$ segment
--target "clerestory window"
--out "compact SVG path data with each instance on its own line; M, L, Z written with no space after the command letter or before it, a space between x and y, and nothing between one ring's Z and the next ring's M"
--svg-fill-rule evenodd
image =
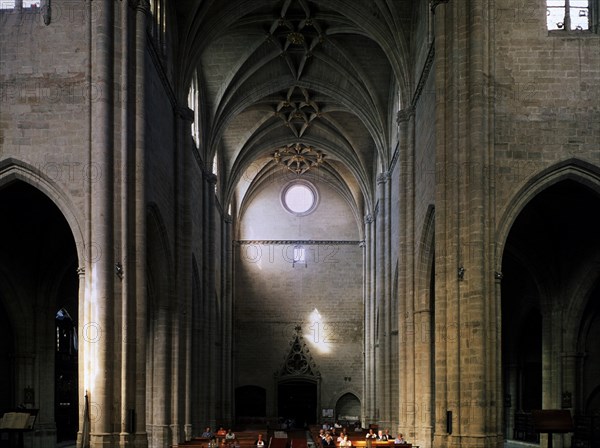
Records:
M547 30L585 31L590 30L591 22L590 0L547 0Z
M191 124L191 132L192 136L197 148L201 147L200 146L200 123L199 125L200 118L199 114L200 110L198 79L197 72L194 72L188 95L188 107L194 111L194 120Z
M287 184L282 191L281 202L286 211L296 216L306 216L314 211L318 202L318 194L315 186L310 182L303 180L296 180Z
M306 264L306 259L305 248L301 245L295 245L293 249L293 260L292 265L294 268L296 264L303 264L306 268L307 262Z
M41 0L0 0L0 10L5 10L14 9L18 7L33 9L41 7Z
M166 52L167 26L167 9L166 0L150 0L150 11L153 19L151 25L151 33L156 47L161 56L165 56Z

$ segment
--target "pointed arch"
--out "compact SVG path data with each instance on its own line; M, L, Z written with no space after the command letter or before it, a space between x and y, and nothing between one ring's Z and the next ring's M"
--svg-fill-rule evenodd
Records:
M513 197L509 202L505 212L501 218L497 227L495 240L497 244L497 249L495 255L495 264L498 268L502 264L503 252L508 235L516 219L528 203L543 190L563 180L570 179L587 186L596 192L600 192L600 168L582 160L572 158L549 167L531 178Z
M39 190L47 196L61 212L68 224L74 239L76 246L79 266L84 267L87 256L86 251L92 243L86 242L84 229L81 223L86 222L82 213L83 208L82 204L76 205L72 199L56 181L43 169L29 164L14 158L8 158L0 161L0 188L8 184L17 180L23 181ZM86 178L87 183L92 182L93 178Z

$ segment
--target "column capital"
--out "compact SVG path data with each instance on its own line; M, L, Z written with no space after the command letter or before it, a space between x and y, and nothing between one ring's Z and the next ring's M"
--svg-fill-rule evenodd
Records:
M174 112L176 116L177 117L189 122L190 124L194 122L194 111L188 107L186 106L176 105L174 108Z
M367 214L366 216L365 214L364 220L365 224L372 224L374 221L375 220L373 215L369 214Z
M229 214L224 214L222 218L225 223L230 224L233 222L233 217Z
M378 174L376 180L378 185L380 184L384 184L388 182L390 180L391 176L389 171L388 171Z
M206 173L205 178L206 181L209 185L214 186L217 184L217 175L211 172L210 173Z
M435 13L435 10L438 5L442 3L447 3L450 1L448 0L431 0L430 3L430 8L432 13Z
M78 267L76 270L77 275L80 277L84 277L85 275L85 267Z
M43 2L42 5L42 12L44 24L47 26L51 23L51 0L46 0L45 5Z
M414 117L415 113L415 109L414 106L409 106L403 109L402 109L397 112L397 123L398 125L402 123L410 121L410 119Z
M149 0L131 0L130 4L138 11L148 14L150 13L150 4Z

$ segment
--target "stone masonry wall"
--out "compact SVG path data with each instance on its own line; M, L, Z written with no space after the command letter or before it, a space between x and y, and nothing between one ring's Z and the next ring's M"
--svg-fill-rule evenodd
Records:
M496 6L494 25L494 71L493 75L495 114L494 127L495 167L472 167L472 169L485 169L496 178L496 203L499 220L517 193L533 175L561 161L574 158L600 165L600 36L589 31L570 34L564 31L548 32L546 28L546 10L542 2L535 3L513 0Z
M349 207L340 196L323 182L317 184L321 202L313 214L303 217L294 217L286 212L280 204L281 185L275 182L256 196L242 219L240 240L252 240L235 246L235 330L234 357L236 366L234 387L253 385L265 388L267 392L267 414L271 417L276 416L276 381L274 376L283 366L298 324L318 370L322 376L320 403L321 408L334 408L338 399L349 391L362 400L363 352L363 248L359 245L357 225ZM292 267L293 243L289 244L284 240L334 240L329 244L306 244L306 266L300 263ZM316 318L315 309L321 315Z
M74 1L57 1L54 6L55 14L49 26L44 24L42 12L38 9L25 9L20 12L9 10L0 11L0 161L10 158L28 165L34 175L44 179L62 193L83 227L83 217L85 188L103 174L98 166L90 166L85 155L88 142L88 103L102 93L93 89L89 90L87 78L88 64L88 46L85 5Z

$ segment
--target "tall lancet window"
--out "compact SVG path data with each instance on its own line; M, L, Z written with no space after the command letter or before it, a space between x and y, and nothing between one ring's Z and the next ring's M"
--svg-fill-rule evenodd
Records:
M194 72L189 91L188 96L188 108L194 111L194 120L191 126L191 134L197 148L199 148L200 144L200 136L199 111L200 113L198 79L197 72Z

